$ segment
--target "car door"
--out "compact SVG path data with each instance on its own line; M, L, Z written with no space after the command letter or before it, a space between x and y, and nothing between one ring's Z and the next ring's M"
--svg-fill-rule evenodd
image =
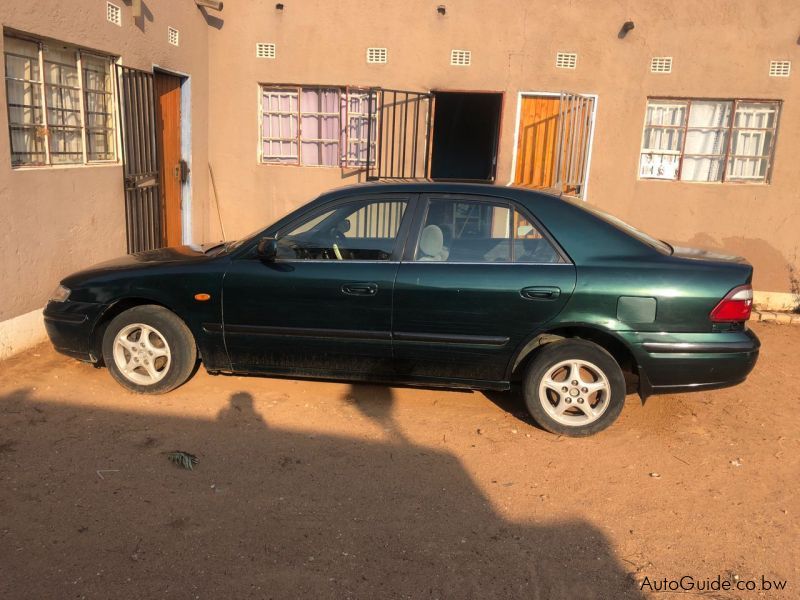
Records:
M277 256L269 263L254 255L234 260L224 279L223 315L225 342L234 371L281 373L312 376L334 376L379 377L392 372L391 317L392 290L404 237L407 233L415 196L406 194L357 195L325 204L302 215L276 234Z
M494 197L436 193L421 195L414 223L397 276L394 293L393 341L397 368L405 377L436 380L502 381L515 350L561 311L574 290L576 277L574 266L528 212L508 200Z

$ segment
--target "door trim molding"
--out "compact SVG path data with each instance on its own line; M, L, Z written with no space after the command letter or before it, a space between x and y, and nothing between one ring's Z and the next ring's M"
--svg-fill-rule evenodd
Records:
M499 336L481 336L450 334L424 333L396 332L392 336L394 341L403 342L413 342L439 344L475 345L499 347L505 346L509 341L509 337Z
M353 339L383 341L392 341L391 332L387 331L354 330L319 328L304 328L269 326L259 326L228 324L223 326L225 334L262 335L284 337L308 337L328 339Z
M559 98L562 92L525 91L519 91L517 95L517 102L516 115L514 123L514 135L511 166L507 186L513 186L514 184L518 158L519 128L522 101L525 96L534 97L550 97ZM592 155L593 151L597 112L597 107L599 100L598 94L577 92L580 94L589 97L593 99L592 123L589 138L589 146L587 159L586 176L586 182L584 186L584 193L581 199L586 202L588 196L588 192L590 179Z

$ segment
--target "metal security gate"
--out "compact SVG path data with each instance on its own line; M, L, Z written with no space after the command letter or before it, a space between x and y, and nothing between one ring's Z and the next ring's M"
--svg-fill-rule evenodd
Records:
M159 185L159 173L156 140L156 128L153 77L153 73L116 65L118 104L121 110L125 203L128 253L132 253L164 247L163 219Z
M587 179L595 109L595 97L565 92L561 92L559 106L555 173L556 177L556 185L563 193L581 198L584 197Z
M368 121L370 129L373 125L377 128L377 137L369 131L368 140L376 139L376 147L368 144L367 165L367 180L425 179L429 174L431 126L433 110L433 94L421 92L375 88L369 96L369 113L371 117Z

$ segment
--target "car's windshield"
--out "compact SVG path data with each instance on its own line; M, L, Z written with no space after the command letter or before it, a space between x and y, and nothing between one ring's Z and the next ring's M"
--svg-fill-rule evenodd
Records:
M615 216L581 202L578 206L583 209L591 213L634 238L666 254L672 254L673 250L672 246L641 231Z

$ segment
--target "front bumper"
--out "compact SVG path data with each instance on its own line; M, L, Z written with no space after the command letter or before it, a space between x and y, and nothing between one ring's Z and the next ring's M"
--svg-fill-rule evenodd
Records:
M44 322L47 333L53 345L57 351L74 358L89 362L97 362L99 358L92 347L92 336L96 324L106 306L100 304L68 301L62 302L49 302L44 310Z
M752 331L745 329L741 331L712 333L631 333L623 334L637 361L640 380L640 393L643 398L653 394L698 391L731 386L743 382L755 366L759 353L760 341Z

